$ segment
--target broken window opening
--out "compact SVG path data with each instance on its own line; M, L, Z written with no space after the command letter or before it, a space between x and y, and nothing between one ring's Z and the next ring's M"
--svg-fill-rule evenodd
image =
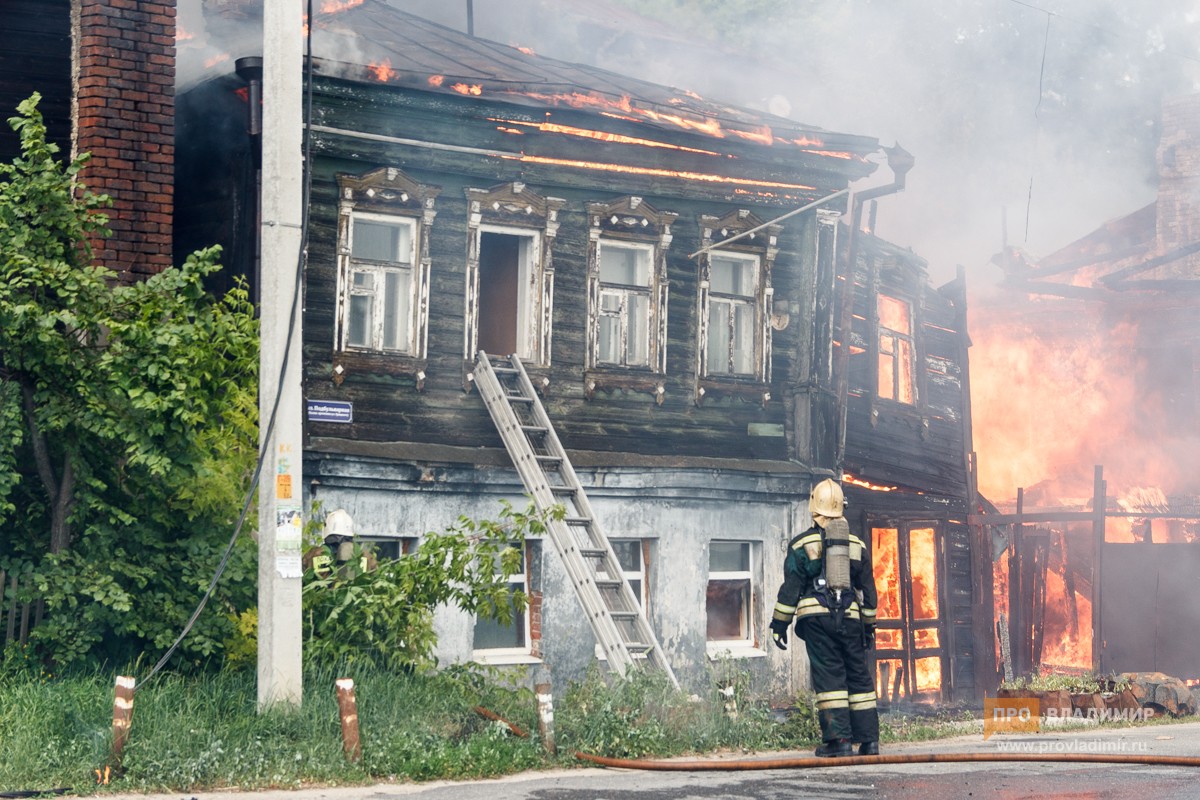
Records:
M714 541L709 544L709 575L706 594L707 641L711 644L738 644L753 645L753 599L752 550L750 542Z
M914 345L912 331L911 306L907 301L881 294L877 298L878 328L878 397L911 405L915 403L914 357Z
M468 188L467 251L464 320L463 359L474 361L480 349L495 355L518 355L530 366L550 366L553 311L554 277L552 246L559 225L557 215L565 200L541 196L522 183L513 182L486 189Z
M525 360L534 357L530 323L532 279L539 252L539 238L537 232L481 227L478 233L479 275L478 330L477 349L496 355L506 356L514 353Z

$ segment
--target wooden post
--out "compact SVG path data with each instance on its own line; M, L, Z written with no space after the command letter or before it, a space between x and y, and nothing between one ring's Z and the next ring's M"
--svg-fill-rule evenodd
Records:
M361 757L361 743L359 733L358 718L353 679L343 678L336 681L336 689L345 756L350 762L358 762Z
M1103 557L1106 523L1106 483L1103 477L1103 465L1095 465L1094 470L1093 507L1093 537L1092 612L1093 637L1092 644L1092 667L1094 672L1099 673L1105 668L1104 648L1105 648L1102 613L1104 600L1102 591L1103 573Z
M554 729L554 718L552 688L549 682L536 684L535 689L538 706L538 720L539 732L543 746L547 753L552 755L557 753Z
M1005 614L1002 612L998 615L997 630L1000 642L1000 656L1002 661L1003 669L1004 681L1008 682L1012 682L1014 678L1012 663L1011 659L1010 636L1008 621Z
M124 748L128 740L131 726L135 685L135 678L126 676L118 676L116 680L113 713L112 729L113 733L112 754L114 764L119 766L122 760Z

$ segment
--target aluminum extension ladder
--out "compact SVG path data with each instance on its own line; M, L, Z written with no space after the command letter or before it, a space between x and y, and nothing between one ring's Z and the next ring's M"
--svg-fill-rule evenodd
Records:
M546 530L564 564L580 602L610 669L624 676L640 664L662 670L676 688L680 686L608 540L598 524L585 493L518 356L497 357L495 366L482 349L477 357L474 381L529 495L545 518ZM549 512L560 504L567 512L557 520Z

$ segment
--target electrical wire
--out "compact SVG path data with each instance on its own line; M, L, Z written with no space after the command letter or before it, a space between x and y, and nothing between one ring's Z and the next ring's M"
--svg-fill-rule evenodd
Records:
M313 7L312 0L307 0L306 53L303 76L305 82L306 100L303 127L305 138L302 166L302 203L300 233L301 248L298 254L294 289L291 302L289 320L276 390L267 427L261 441L270 442L273 435L289 363L290 346L294 336L304 273L307 260L307 236L309 225L309 200L311 192L311 134L309 129L312 106L312 33ZM260 481L267 448L261 446L255 467L235 529L222 555L209 586L177 638L144 678L135 684L134 693L139 690L163 668L189 633L210 599L227 565L243 527Z
M1099 25L1046 9L1024 0L1008 0L1017 5L1052 16L1056 16L1068 22L1078 25L1092 28L1100 32L1118 39L1126 39L1132 41L1139 41L1127 34L1112 30ZM1177 58L1200 63L1200 57L1177 52L1164 48L1160 52Z
M1053 15L1047 13L1046 25L1044 34L1042 54L1039 73L1038 92L1038 98L1034 110L1034 142L1031 150L1032 158L1036 165L1038 144L1040 137L1040 111L1044 95L1044 83L1046 62L1050 35L1050 28ZM1032 200L1033 186L1037 167L1032 166L1027 195L1027 203L1025 219L1025 241L1028 242Z

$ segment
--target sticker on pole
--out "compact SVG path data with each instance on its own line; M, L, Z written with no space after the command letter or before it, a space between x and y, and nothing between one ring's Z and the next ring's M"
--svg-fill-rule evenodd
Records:
M320 422L348 424L353 422L353 406L352 402L308 399L307 404L307 419L311 422Z

